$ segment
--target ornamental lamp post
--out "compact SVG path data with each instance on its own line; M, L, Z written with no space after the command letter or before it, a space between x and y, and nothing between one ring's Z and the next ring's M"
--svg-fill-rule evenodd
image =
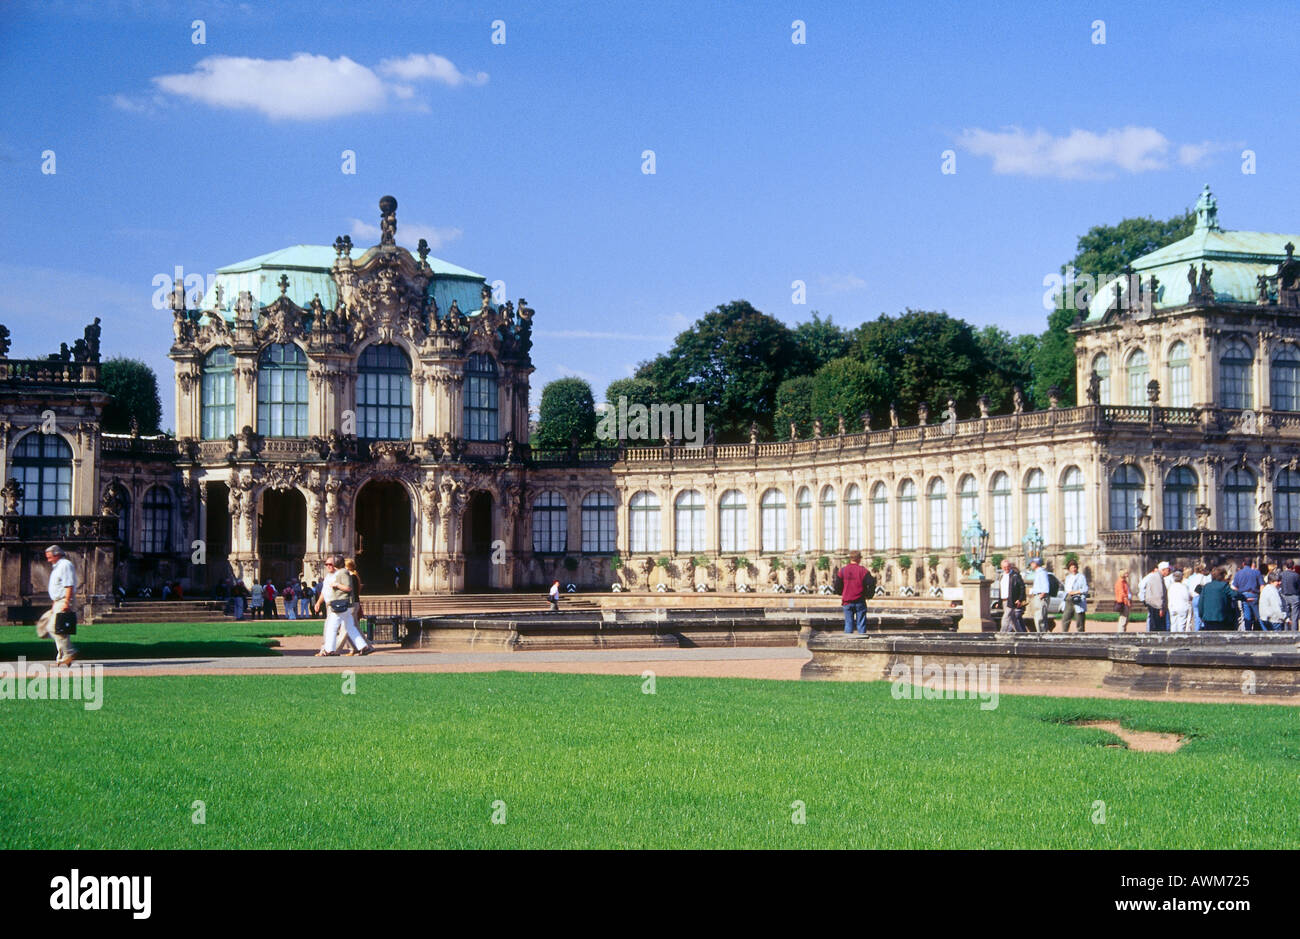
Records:
M981 567L987 557L989 534L979 521L978 516L973 516L962 531L962 545L965 552L971 561L971 577L977 580L983 580Z
M1031 522L1023 540L1025 551L1025 566L1027 567L1030 560L1035 558L1040 559L1044 544L1043 539L1035 522Z

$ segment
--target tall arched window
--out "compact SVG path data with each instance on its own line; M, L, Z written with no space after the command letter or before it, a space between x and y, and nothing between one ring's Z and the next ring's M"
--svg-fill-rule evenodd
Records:
M1030 523L1036 525L1044 543L1051 543L1049 500L1045 475L1041 470L1035 469L1030 471L1025 480L1025 509L1026 529Z
M1008 475L1004 472L998 472L993 478L990 485L990 492L992 511L992 526L991 530L992 544L1001 547L1011 546L1014 542L1011 520L1011 489Z
M629 502L629 523L630 549L632 553L648 553L661 551L660 503L656 495L648 491L641 491L632 496Z
M851 484L844 490L844 498L846 514L846 529L847 549L852 550L856 549L861 550L865 548L865 541L863 527L863 508L861 490L857 484Z
M747 507L744 495L741 491L733 489L723 493L719 501L720 549L722 553L737 553L747 551L747 536L748 532Z
M1169 376L1168 381L1170 406L1183 408L1191 406L1190 353L1187 345L1179 340L1170 347L1168 361Z
M160 485L155 485L146 492L142 505L142 519L143 525L141 547L142 552L148 554L158 554L171 552L171 542L173 502L170 490Z
M1100 404L1111 404L1111 369L1109 359L1106 354L1099 354L1094 358L1092 368L1098 375L1100 382Z
M234 359L228 347L218 347L211 350L204 359L200 389L201 433L203 439L225 439L235 432L235 402Z
M1275 517L1278 530L1287 531L1300 531L1300 473L1284 468L1277 477L1275 488Z
M372 344L365 349L358 360L358 374L356 392L357 416L357 433L359 437L373 440L410 439L412 423L411 388L411 362L405 351L399 346L391 344Z
M567 504L562 495L553 491L546 491L537 496L532 505L532 532L533 552L541 554L555 554L564 553L567 548Z
M1286 344L1277 348L1273 356L1270 369L1271 407L1277 411L1300 411L1300 352L1294 344Z
M883 483L878 483L871 489L872 535L872 551L881 552L890 549L888 498L887 489Z
M813 522L813 506L811 489L805 485L799 489L796 495L796 504L798 527L799 550L806 551L813 550L816 546Z
M58 435L33 432L22 437L15 448L9 474L22 486L23 496L20 508L21 515L71 515L72 457L72 448Z
M272 437L301 437L307 435L308 401L306 355L295 343L269 344L261 353L258 372L258 433Z
M582 542L582 552L587 553L610 553L616 549L616 519L614 498L609 492L597 491L588 494L583 500L581 508Z
M942 478L934 477L929 485L927 495L929 514L929 548L933 550L948 547L949 539L946 484Z
M1195 526L1195 509L1197 493L1197 477L1191 469L1181 466L1172 468L1165 476L1163 495L1164 528L1172 530L1193 530Z
M473 354L468 357L464 375L464 389L465 393L464 414L465 433L468 440L485 441L494 441L498 439L498 376L497 367L491 356L482 354Z
M905 550L915 550L919 543L919 518L917 492L917 487L911 479L905 479L899 489L900 529L900 549Z
M1253 357L1250 347L1240 340L1231 340L1224 347L1219 360L1220 370L1220 406L1227 408L1249 409L1253 407L1253 401L1251 376Z
M787 507L784 493L777 488L770 488L762 494L760 501L760 542L762 552L784 552L787 548Z
M706 511L704 498L698 490L685 490L678 494L674 502L675 546L676 553L687 553L705 550Z
M979 499L977 481L973 475L967 474L960 480L958 489L959 509L959 522L963 529L973 519L977 517L979 510Z
M1071 466L1063 473L1061 489L1062 493L1065 534L1064 540L1066 545L1079 545L1084 543L1086 527L1086 506L1083 474L1079 468Z
M838 508L835 491L832 486L828 485L822 488L820 501L821 515L821 546L823 551L834 551L839 548L838 525Z
M1140 469L1130 464L1122 464L1114 470L1110 478L1109 499L1110 529L1118 531L1130 531L1136 529L1138 516L1137 503L1142 496L1145 484L1144 476Z
M1144 350L1138 349L1131 353L1128 359L1126 368L1128 397L1127 404L1131 406L1143 406L1148 403L1147 394L1147 385L1149 381L1149 365L1147 356Z
M1225 476L1224 495L1224 519L1227 531L1255 531L1256 511L1256 478L1250 470L1243 467L1231 469Z

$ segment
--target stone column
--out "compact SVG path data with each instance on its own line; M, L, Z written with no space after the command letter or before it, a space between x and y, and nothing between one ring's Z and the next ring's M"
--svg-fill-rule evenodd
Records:
M991 579L963 577L961 583L963 597L962 616L958 624L958 632L987 632L995 631L997 627L989 612L991 585Z

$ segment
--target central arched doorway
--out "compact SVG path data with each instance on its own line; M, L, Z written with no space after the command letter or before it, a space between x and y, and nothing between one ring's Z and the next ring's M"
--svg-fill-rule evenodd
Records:
M262 495L262 504L258 519L257 540L261 582L271 581L280 590L290 578L295 578L302 573L306 542L306 504L304 495L296 489L286 490L267 489Z
M355 557L359 576L366 593L375 594L408 593L410 588L413 540L411 503L405 487L394 481L370 481L362 487L356 500L355 521L356 540Z
M226 483L218 481L206 482L205 512L206 554L207 564L202 569L206 578L205 586L210 588L230 577L227 561L231 546L232 533L231 518L229 511L229 489Z
M462 548L465 559L465 590L484 590L491 586L490 570L493 535L492 515L493 503L492 495L485 491L475 491L471 496L462 528Z

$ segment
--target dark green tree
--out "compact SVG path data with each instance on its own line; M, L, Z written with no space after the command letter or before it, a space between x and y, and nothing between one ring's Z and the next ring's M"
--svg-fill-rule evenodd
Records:
M846 356L829 361L813 377L813 387L811 403L813 416L823 421L823 434L830 435L837 432L839 416L844 416L847 433L861 432L861 416L865 410L878 417L886 413L893 394L893 387L889 374L883 366L874 362L865 362Z
M135 417L141 434L155 434L159 432L162 411L157 378L152 368L142 361L121 357L115 357L102 362L100 377L101 388L112 398L104 407L101 425L103 431L111 433L128 433L131 429L131 418Z
M619 397L625 397L629 406L638 403L648 406L658 400L658 390L654 382L644 378L631 377L613 380L607 387L605 394L605 402L612 407L618 407Z
M1004 413L1012 410L1014 385L1019 384L1029 398L1029 405L1036 408L1047 406L1047 397L1039 399L1033 389L1032 359L1038 338L1031 335L1013 337L996 326L986 326L976 334L978 344L988 367L977 383L978 394L988 394L992 413Z
M784 380L777 390L774 424L774 436L784 440L788 435L789 424L793 422L800 437L811 436L813 414L812 401L815 382L812 376L804 375Z
M580 378L568 377L553 381L544 386L539 409L539 421L537 433L537 445L543 449L557 449L569 447L575 433L580 446L590 446L595 442L596 416L592 392L589 384Z
M800 358L800 366L806 374L811 374L832 360L847 355L851 344L849 334L840 327L834 324L830 315L823 321L817 311L813 311L809 321L801 322L795 327L794 334Z
M976 412L980 383L987 365L973 328L967 323L943 313L908 309L897 318L884 315L856 329L853 355L865 363L873 363L886 370L896 402L902 410L913 414L919 402L926 401L934 409L942 410L948 398L954 398L960 416L966 417Z

